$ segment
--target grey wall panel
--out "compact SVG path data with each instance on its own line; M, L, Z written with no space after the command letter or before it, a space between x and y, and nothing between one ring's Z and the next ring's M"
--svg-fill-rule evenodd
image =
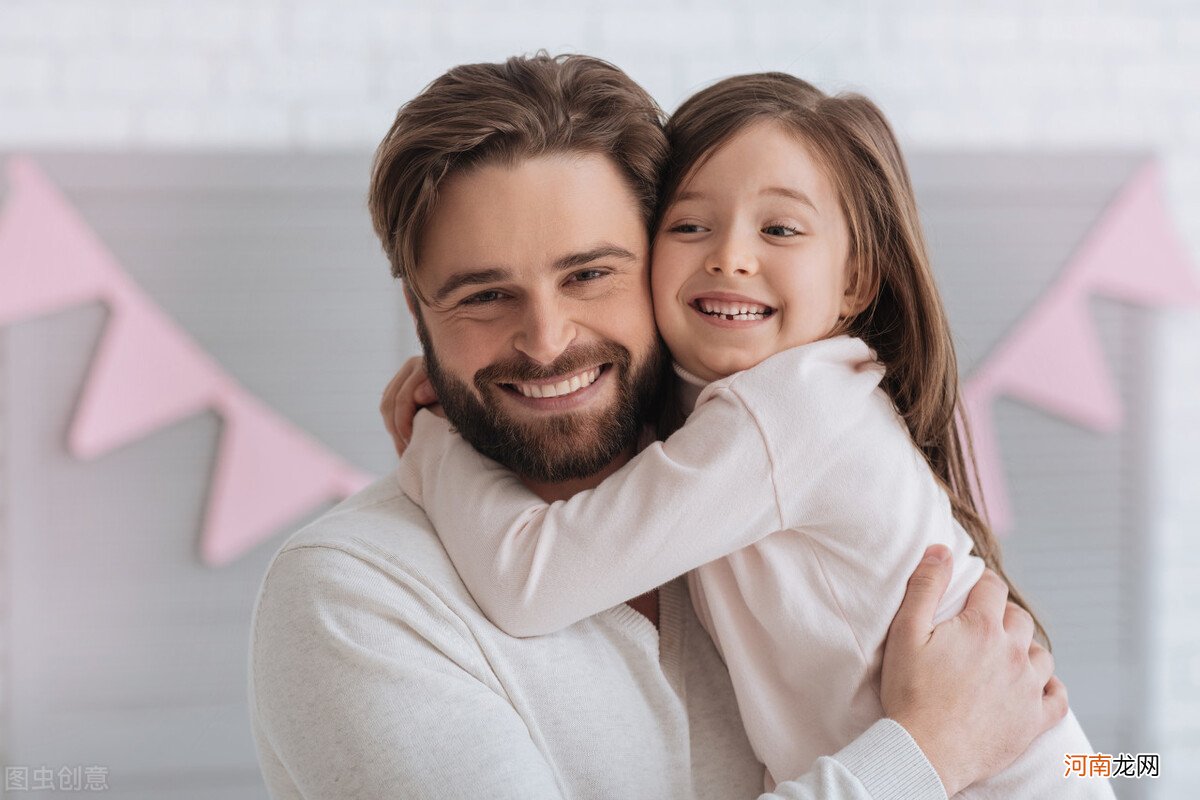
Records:
M6 382L0 387L6 508L0 531L4 594L3 753L8 764L107 764L114 796L136 798L262 798L244 703L249 611L266 562L290 527L228 567L213 570L198 563L196 546L221 422L214 414L199 414L90 463L74 461L63 450L67 427L104 323L105 309L97 303L12 326L3 335ZM379 474L395 461L375 408L384 382L417 343L364 211L367 154L242 154L47 155L39 161L143 289L248 389L356 466ZM1143 453L1150 382L1144 372L1146 313L1104 300L1093 303L1108 358L1127 406L1127 426L1115 435L1100 436L1005 399L995 409L1018 527L1004 541L1007 565L1048 626L1076 709L1100 751L1138 750L1144 695ZM931 247L966 373L988 353L1048 287L1112 196L1141 160L1136 154L1046 155L924 152L910 161ZM1119 788L1125 798L1137 797L1130 781Z
M264 797L248 727L245 667L250 610L267 560L287 530L226 568L212 570L198 563L197 544L221 424L215 413L199 414L87 464L65 454L66 431L107 315L98 303L12 326L6 336L11 365L6 391L8 494L15 499L7 519L6 595L10 598L6 764L108 765L115 797ZM51 156L38 160L137 282L245 387L358 467L380 474L395 458L376 412L379 391L402 358L416 351L415 340L364 210L367 156Z

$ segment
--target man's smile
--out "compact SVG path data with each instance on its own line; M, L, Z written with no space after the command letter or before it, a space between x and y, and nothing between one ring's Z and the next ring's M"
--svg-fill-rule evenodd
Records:
M562 375L534 381L504 382L496 384L504 390L504 395L516 401L524 407L544 411L560 411L578 408L596 396L610 381L606 379L610 372L611 363L605 363Z

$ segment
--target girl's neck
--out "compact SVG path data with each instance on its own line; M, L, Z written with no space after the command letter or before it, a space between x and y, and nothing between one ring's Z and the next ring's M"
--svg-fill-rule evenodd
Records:
M692 412L699 395L708 382L694 375L675 362L673 368L678 380L678 394L681 410L685 416Z

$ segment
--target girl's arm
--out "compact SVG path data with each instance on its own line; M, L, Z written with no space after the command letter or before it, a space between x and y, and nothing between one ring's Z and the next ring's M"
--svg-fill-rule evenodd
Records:
M862 341L842 337L779 353L754 368L706 387L686 425L666 441L654 443L594 489L578 493L569 500L547 504L525 487L511 472L475 451L441 419L429 413L417 413L413 438L398 471L402 487L425 510L472 595L492 621L511 635L530 636L558 630L656 587L685 572L747 546L776 531L822 521L827 505L818 501L825 483L845 480L846 458L839 445L859 427L863 416L878 412L871 397L883 373ZM769 423L773 442L764 437L760 416ZM777 485L780 476L787 476L787 485Z

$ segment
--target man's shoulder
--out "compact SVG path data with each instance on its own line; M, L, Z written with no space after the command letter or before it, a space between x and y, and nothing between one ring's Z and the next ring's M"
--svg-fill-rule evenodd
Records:
M307 605L333 603L352 606L361 600L368 607L388 606L392 613L401 613L416 605L424 606L423 614L435 609L442 615L475 614L474 605L425 513L400 490L394 473L389 473L345 500L290 536L273 556L263 580L258 603L261 612L265 594L287 595L290 602L281 605L292 613Z
M421 508L410 500L399 487L395 472L391 472L346 499L290 536L275 555L272 566L284 555L310 549L320 549L340 551L361 560L394 569L407 570L439 576L455 577L451 563L433 527Z

